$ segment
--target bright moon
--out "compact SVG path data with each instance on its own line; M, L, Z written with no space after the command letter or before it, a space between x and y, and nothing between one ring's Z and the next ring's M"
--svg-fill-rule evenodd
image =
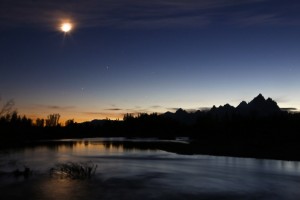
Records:
M61 30L66 33L70 31L72 28L72 24L70 23L63 23L61 26Z

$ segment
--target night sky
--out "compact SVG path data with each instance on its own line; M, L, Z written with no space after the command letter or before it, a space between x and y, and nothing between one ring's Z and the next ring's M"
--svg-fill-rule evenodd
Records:
M18 112L32 118L40 117L45 118L52 113L60 113L63 119L74 119L79 122L95 119L109 118L113 119L120 118L126 113L151 112L173 112L180 107L190 111L228 103L236 107L243 99L248 102L260 93L277 101L280 107L300 109L300 1L294 0L130 0L0 0L0 86L1 106L9 99L14 99ZM59 29L61 22L72 22L74 27L70 32L64 33Z

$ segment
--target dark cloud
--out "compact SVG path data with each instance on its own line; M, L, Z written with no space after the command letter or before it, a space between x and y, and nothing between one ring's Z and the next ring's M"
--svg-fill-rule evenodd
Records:
M87 0L81 1L59 0L45 0L41 1L37 0L1 0L0 7L0 26L16 26L30 24L34 24L42 26L56 26L61 20L70 19L78 23L78 27L110 26L123 27L153 27L204 26L218 20L233 17L232 21L237 18L231 13L240 13L241 11L248 14L239 14L238 23L252 24L271 23L275 23L283 18L279 18L279 14L282 16L278 10L280 4L270 0L245 0L241 1L233 0L155 0L148 1L144 0ZM258 12L260 5L264 5L267 12ZM294 6L287 3L285 9L291 10L289 8ZM292 13L297 13L295 8ZM256 5L256 7L252 7L248 5ZM274 6L267 6L271 4Z
M75 106L64 106L50 105L42 105L38 104L34 106L42 108L44 108L52 110L68 110L76 108Z
M244 9L240 9L239 11L232 14L232 22L236 22L237 24L245 26L262 25L278 25L283 26L291 25L295 26L300 24L300 17L299 12L300 6L300 2L295 2L295 1L288 3L288 1L285 3L279 0L264 0L257 3L255 2L248 7Z
M154 105L149 107L152 109L159 109L164 107L158 105Z
M298 111L297 108L293 108L289 107L290 108L281 108L282 111L293 112L297 112Z
M236 22L241 25L245 26L260 25L266 25L264 24L274 25L283 23L283 19L278 16L275 14L257 14L255 15L248 15L244 16L242 15L238 17L237 18Z
M113 111L119 111L124 109L118 108L109 108L104 110Z
M116 114L123 115L127 113L130 113L136 115L139 113L150 113L154 112L150 109L143 109L138 106L136 106L132 108L118 108L116 107L103 109L103 112L83 112L83 114L94 115L114 115ZM150 107L153 109L156 108L162 108L159 106Z
M175 112L179 109L181 108L167 108L167 110L171 112Z

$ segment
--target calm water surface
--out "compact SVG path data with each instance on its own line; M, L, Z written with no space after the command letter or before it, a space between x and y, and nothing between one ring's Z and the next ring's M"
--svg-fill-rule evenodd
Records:
M121 139L113 140L101 139L67 140L62 140L42 143L22 148L0 151L0 185L1 199L300 199L300 163L296 162L253 159L196 155L180 155L160 150L156 148L141 148L140 142L158 143L154 140L127 140ZM49 169L59 163L70 162L78 162L92 161L98 166L95 176L86 180L77 180L53 178L49 174ZM33 170L33 175L26 179L22 177L15 177L11 172L16 169L22 170L24 165ZM162 141L161 145L176 141Z

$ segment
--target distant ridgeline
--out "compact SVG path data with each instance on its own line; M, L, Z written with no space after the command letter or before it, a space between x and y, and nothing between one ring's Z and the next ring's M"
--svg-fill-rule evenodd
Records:
M236 108L228 104L219 107L213 106L210 110L204 111L188 112L182 109L178 109L175 113L167 112L162 114L152 113L154 114L141 113L137 116L126 114L123 121L99 120L95 120L81 124L81 126L94 128L94 130L100 130L106 136L144 137L173 138L177 136L185 136L192 137L196 139L202 138L218 138L229 137L251 136L253 139L255 134L260 137L265 136L286 134L295 137L300 133L300 114L295 112L291 113L284 110L280 109L276 102L270 98L266 99L260 94L247 104L244 100Z
M287 111L284 111L280 109L276 102L271 99L272 98L265 99L262 94L260 94L247 104L244 100L236 107L227 104L218 107L214 106L208 111L197 111L193 113L189 113L184 110L180 108L174 113L168 112L163 114L164 116L169 117L184 123L192 124L196 122L198 118L203 116L203 115L212 117L216 117L220 119L224 118L241 117L250 117L265 118L275 116L288 115Z
M190 137L192 141L189 146L181 145L180 153L193 153L255 157L300 160L300 147L299 143L300 129L300 114L296 112L288 112L280 109L275 101L270 98L266 99L260 94L247 104L244 100L236 108L228 104L217 107L213 106L209 111L198 111L189 113L179 108L175 113L167 112L163 114L151 113L153 114L141 113L137 116L126 114L123 121L113 120L94 120L90 122L79 123L69 120L66 126L60 126L57 119L55 125L40 123L33 123L32 120L25 117L22 118L15 113L10 116L0 117L0 148L9 145L15 145L17 140L21 143L28 141L43 139L105 137L127 137L131 138L140 137L156 137L162 139L173 139L177 137ZM171 150L177 153L178 145Z
M76 123L72 120L64 126L60 126L57 118L56 125L51 125L37 123L33 123L32 120L25 117L22 118L15 113L9 117L0 117L0 130L2 138L18 138L20 137L28 139L43 138L61 138L84 137L113 137L117 136L128 137L149 137L172 138L179 136L186 136L196 138L220 138L228 135L238 137L243 134L252 135L265 135L272 134L272 136L285 133L289 135L294 134L293 138L300 133L300 113L290 113L280 109L276 102L270 98L266 99L260 94L247 104L244 100L236 108L228 104L218 107L214 106L208 111L198 111L190 113L182 109L178 109L175 113L168 112L161 114L154 113L150 114L145 113L141 113L136 116L130 114L126 114L123 121L105 120L95 120L88 122L80 123Z

